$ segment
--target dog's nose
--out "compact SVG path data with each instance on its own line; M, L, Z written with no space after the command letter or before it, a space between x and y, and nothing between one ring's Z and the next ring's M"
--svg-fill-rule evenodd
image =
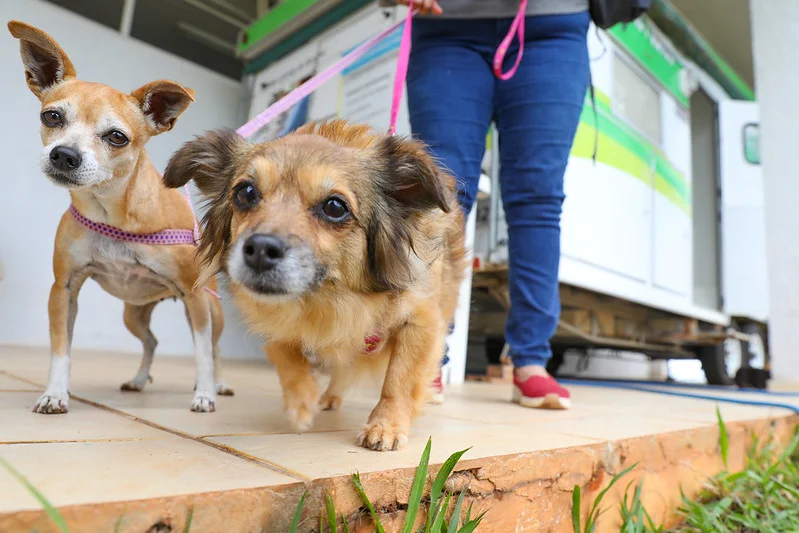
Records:
M64 146L56 146L50 153L50 160L53 166L57 169L64 172L71 171L80 166L82 159L80 154L77 150Z
M243 250L245 262L251 269L257 272L264 272L271 269L276 265L284 258L287 247L283 240L273 235L265 234L254 234L247 239L244 244Z

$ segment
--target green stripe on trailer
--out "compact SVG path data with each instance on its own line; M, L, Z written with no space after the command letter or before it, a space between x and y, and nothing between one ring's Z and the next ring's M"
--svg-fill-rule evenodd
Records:
M375 0L344 0L339 4L312 21L299 30L270 48L253 60L247 63L245 67L245 74L254 74L265 68L270 64L284 57L311 40L326 30L349 16ZM269 34L264 34L256 39L249 38L250 47ZM303 1L313 3L324 0L290 0L286 3ZM253 27L259 24L263 19L253 25ZM272 11L266 18L275 13ZM281 24L287 21L283 20ZM271 29L269 33L275 30Z
M647 15L656 25L659 29L665 33L676 48L689 59L694 62L720 84L731 97L735 99L754 101L755 97L754 91L734 70L727 62L722 59L707 41L682 15L668 0L655 0Z
M289 0L281 3L246 29L244 33L244 37L239 45L239 53L243 52L255 45L257 42L271 34L281 26L298 16L304 11L318 2L323 0Z
M682 79L684 67L670 54L663 47L647 25L648 23L645 18L639 18L632 23L624 25L618 24L608 31L625 49L637 59L639 63L675 97L685 106L689 106L689 100L683 89Z
M662 151L614 115L607 104L607 96L597 91L597 116L599 133L597 151L597 161L630 175L651 186L689 215L691 211L691 192L690 185L681 172L674 167ZM586 99L570 156L589 159L593 157L597 126L590 100Z

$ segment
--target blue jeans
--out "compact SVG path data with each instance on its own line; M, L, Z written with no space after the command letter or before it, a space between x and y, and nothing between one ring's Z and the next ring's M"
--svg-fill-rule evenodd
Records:
M495 50L510 27L511 19L448 20L431 18L414 20L412 50L407 82L410 121L413 134L429 145L436 158L458 178L460 206L468 215L475 201L488 128L493 120L499 132L500 183L509 236L509 287L511 304L505 334L514 366L543 365L552 357L549 340L555 331L560 313L558 274L560 255L560 218L564 197L563 178L589 82L589 63L586 38L590 17L588 12L574 14L527 17L524 55L515 76L504 82L494 76L492 65ZM519 48L515 39L505 58L504 72L512 66Z

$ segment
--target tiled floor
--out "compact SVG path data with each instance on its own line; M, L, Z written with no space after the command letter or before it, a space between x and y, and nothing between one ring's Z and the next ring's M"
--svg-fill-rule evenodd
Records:
M696 428L712 427L716 422L715 403L622 390L571 387L574 407L570 411L554 412L527 410L509 403L510 390L507 385L472 383L448 389L446 404L431 407L415 422L408 447L401 452L379 453L359 448L354 443L355 435L377 400L377 390L355 391L338 412L320 412L313 430L300 435L291 429L281 413L281 397L276 377L265 362L225 362L224 375L236 391L235 397L219 397L215 414L190 413L194 372L191 358L157 357L153 369L154 382L141 393L120 393L119 384L132 377L138 365L138 356L79 353L73 357L71 388L73 395L69 414L45 416L30 412L46 380L48 359L45 349L0 348L0 456L17 469L57 506L116 502L258 487L272 487L346 475L414 467L429 435L434 439L431 463L441 463L451 452L472 446L465 459L475 459L598 444ZM36 500L12 477L0 468L0 514L40 508ZM790 411L720 403L721 414L728 422L786 416ZM783 397L779 400L799 404L799 398Z

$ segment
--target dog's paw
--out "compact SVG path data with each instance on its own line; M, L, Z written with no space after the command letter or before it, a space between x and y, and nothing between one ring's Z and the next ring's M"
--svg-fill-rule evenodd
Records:
M202 412L202 413L215 411L215 398L213 394L205 394L199 393L195 395L191 408L191 411L196 412Z
M362 447L377 451L395 451L404 448L408 440L408 432L407 427L398 424L383 420L369 423L359 434L357 438L357 443Z
M299 392L295 395L285 397L285 412L288 419L295 428L301 431L309 429L312 425L314 418L318 411L319 405L318 393L315 391L305 391Z
M62 394L44 393L37 401L33 408L33 412L43 414L62 414L68 412L68 394Z
M223 380L216 384L216 391L218 395L225 396L234 396L234 391L230 385Z
M331 393L328 391L324 393L319 402L319 405L322 410L330 411L339 409L343 401L341 396Z
M145 383L140 382L134 379L129 381L122 383L119 389L124 392L140 392L144 389Z

